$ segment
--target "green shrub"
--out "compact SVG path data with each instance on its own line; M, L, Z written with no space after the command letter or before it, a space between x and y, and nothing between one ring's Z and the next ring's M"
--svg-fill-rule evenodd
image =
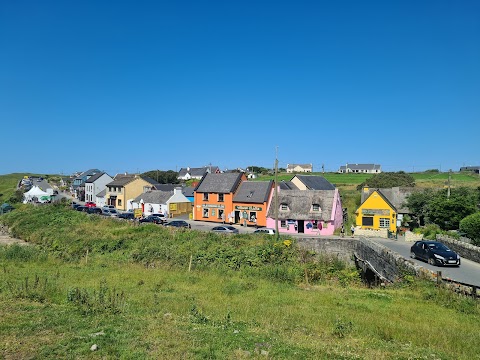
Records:
M478 212L473 214L466 217L460 221L460 231L464 232L467 237L472 240L472 243L476 245L480 245L480 212Z

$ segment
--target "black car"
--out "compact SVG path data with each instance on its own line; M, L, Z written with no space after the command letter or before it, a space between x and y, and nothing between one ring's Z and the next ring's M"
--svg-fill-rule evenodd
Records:
M160 217L152 215L149 215L149 216L139 219L140 223L148 223L161 224L163 223L163 219Z
M179 227L184 228L191 228L191 225L186 222L187 221L181 220L174 220L169 222L168 222L163 225L166 226Z
M80 204L76 203L72 203L72 208L75 209L76 209L80 206L82 206Z
M88 207L86 212L90 214L102 214L102 209L98 207Z
M130 212L124 212L126 213L122 213L118 215L118 218L124 219L133 220L135 219L134 214Z
M77 211L81 211L86 212L88 211L89 207L85 206L79 206L75 208Z
M417 258L426 261L432 265L447 265L460 266L461 261L459 255L453 251L449 249L446 245L437 241L420 240L416 242L411 248L411 258Z

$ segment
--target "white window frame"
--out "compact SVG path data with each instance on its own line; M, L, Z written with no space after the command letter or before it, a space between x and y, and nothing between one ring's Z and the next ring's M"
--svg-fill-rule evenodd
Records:
M382 228L390 228L390 218L379 218L379 227Z

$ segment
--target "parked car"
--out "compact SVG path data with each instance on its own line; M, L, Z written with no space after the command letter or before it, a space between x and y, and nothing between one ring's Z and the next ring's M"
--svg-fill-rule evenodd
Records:
M164 224L164 226L180 227L185 228L191 228L191 225L186 222L187 221L181 220L173 220Z
M89 208L85 206L78 206L75 208L78 212L79 211L87 212L87 211Z
M118 218L130 220L134 220L135 218L133 213L129 212L123 212L125 213L120 213L118 216Z
M98 207L88 207L87 212L87 213L94 214L102 214L102 209Z
M155 216L161 219L162 222L165 223L169 220L168 219L165 215L165 214L158 213L155 213L151 215L154 216Z
M91 201L85 203L86 208L87 207L96 207L96 204L93 202L89 202Z
M225 225L221 226L217 226L211 229L212 232L223 233L227 233L231 234L235 233L239 233L238 229L235 228L235 227L228 225Z
M115 209L115 206L113 205L106 205L102 206L102 209Z
M119 214L116 209L106 208L102 208L102 215L107 216L117 217Z
M73 202L72 204L72 208L75 209L76 209L80 206L82 206L80 204Z
M275 235L275 229L269 228L259 228L254 231L254 233L264 234Z
M0 205L0 214L8 213L9 212L14 210L15 208L9 204L7 203L2 203L4 204Z
M150 215L144 218L142 218L138 221L141 223L148 223L161 224L163 223L163 219L157 216L153 215Z
M411 258L417 258L426 261L432 265L447 265L460 266L461 261L459 255L450 249L442 243L435 241L422 240L416 242L411 248Z

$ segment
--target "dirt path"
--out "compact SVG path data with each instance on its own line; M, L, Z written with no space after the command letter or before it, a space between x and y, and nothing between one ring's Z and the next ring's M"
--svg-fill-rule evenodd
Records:
M24 241L19 239L11 238L11 237L6 235L0 234L0 245L7 245L16 244L23 245L27 245L28 243Z

